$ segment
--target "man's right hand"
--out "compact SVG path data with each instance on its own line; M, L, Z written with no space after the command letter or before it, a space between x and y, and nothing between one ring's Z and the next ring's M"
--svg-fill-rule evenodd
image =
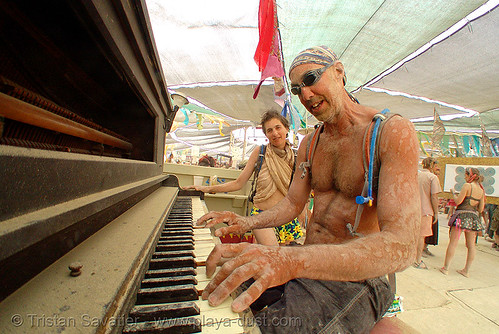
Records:
M209 278L214 274L216 267L222 265L220 269L203 291L202 298L208 301L211 306L216 306L223 302L232 292L244 282L252 278L256 280L243 293L236 298L232 304L232 311L241 312L250 306L266 289L283 284L296 277L298 269L302 268L295 260L296 247L277 247L246 243L216 245L208 257L206 263L206 274Z
M215 231L215 236L220 237L226 235L230 233L237 234L242 234L254 228L251 225L248 217L239 216L233 212L227 211L222 212L210 212L204 215L197 220L197 225L203 225L206 227L211 227L216 225L220 223L225 223L230 226L220 228Z

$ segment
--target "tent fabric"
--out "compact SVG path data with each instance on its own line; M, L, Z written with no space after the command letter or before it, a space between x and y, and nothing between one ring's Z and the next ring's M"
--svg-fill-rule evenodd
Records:
M154 36L165 78L168 86L197 83L235 82L248 80L253 81L259 80L261 75L253 58L258 42L258 0L235 1L231 0L212 0L208 1L198 0L147 0L146 4L150 18Z
M208 107L234 119L251 121L253 125L259 124L261 116L264 112L271 109L281 111L282 107L274 101L274 96L273 85L262 85L258 96L255 100L252 97L257 84L245 85L244 84L236 85L219 86L208 89L203 87L179 88L175 90L198 101L202 102ZM190 109L190 104L184 107Z
M467 27L455 33L443 42L438 44L371 86L384 89L401 91L462 106L480 112L489 111L499 106L499 96L497 92L499 76L499 62L497 58L499 46L499 10L496 8L479 19L469 23Z
M488 137L493 138L499 137L499 122L497 121L499 118L499 110L493 110L495 111L486 112L470 117L466 117L449 120L443 120L443 122L446 132L453 133L451 132L476 133L481 134L481 124L483 123ZM433 121L428 121L424 122L417 122L414 124L418 130L431 132L433 127Z
M424 118L429 116L433 117L433 109L436 108L440 116L448 115L465 114L466 113L444 105L441 105L437 103L425 102L421 100L397 95L390 95L386 93L378 93L366 89L354 94L361 104L380 110L387 108L392 112L398 113L407 118L412 119Z
M226 127L222 130L225 135L224 136L220 136L218 124L204 124L202 131L197 130L196 125L192 124L186 127L179 128L167 135L165 144L168 150L181 150L188 149L194 146L198 147L201 153L206 152L228 154L238 149L241 153L244 149L244 142L236 140L231 141L230 133L239 128L236 126ZM257 146L256 143L248 142L246 145L246 152L249 153Z
M499 64L496 60L498 47L498 9L493 9L413 59L407 57L484 4L485 0L431 0L411 1L389 0L353 1L305 0L276 0L279 30L281 39L284 69L286 74L293 58L300 51L313 45L328 45L338 54L346 69L348 90L358 90L354 93L361 103L381 110L387 108L414 121L416 128L426 126L418 119L432 116L435 107L446 125L446 118L456 114L469 116L477 111L485 115L488 111L498 110ZM268 109L281 109L284 101L276 101L270 79L262 86L258 98L253 101L253 94L261 75L253 58L258 42L258 0L214 0L210 1L190 0L146 0L155 39L163 70L170 93L179 92L200 103L191 103L183 107L188 115L188 124L197 130L186 135L194 137L203 136L207 126L200 131L195 126L199 113L219 116L236 128L259 123L260 115ZM292 104L300 111L307 126L313 126L317 121L305 111L296 97L291 95ZM447 103L442 104L379 92L379 89L417 96ZM476 129L472 116L453 123L456 129L468 128ZM374 83L369 82L403 60L405 64ZM499 123L498 114L491 112L493 122L487 122L486 128ZM185 113L175 117L180 124L185 120ZM490 0L491 8L497 7L498 0ZM217 134L219 130L219 124L210 124ZM450 104L465 107L455 109ZM182 132L177 129L179 139Z
M481 0L455 0L399 1L395 0L353 1L309 0L305 1L278 0L278 15L287 71L293 58L302 50L308 47L318 45L326 45L333 49L345 66L348 79L347 90L358 88L414 51L441 33L485 2Z

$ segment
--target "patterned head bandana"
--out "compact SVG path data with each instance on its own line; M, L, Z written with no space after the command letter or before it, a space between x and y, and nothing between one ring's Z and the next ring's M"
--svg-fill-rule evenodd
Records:
M470 177L469 181L468 181L469 183L473 182L473 181L478 179L478 175L473 173L473 172L472 168L468 167L465 170L465 171Z
M293 61L289 70L289 74L296 67L303 64L307 64L312 63L325 66L339 60L337 56L329 47L325 46L315 46L317 47L312 47L302 51L295 57Z

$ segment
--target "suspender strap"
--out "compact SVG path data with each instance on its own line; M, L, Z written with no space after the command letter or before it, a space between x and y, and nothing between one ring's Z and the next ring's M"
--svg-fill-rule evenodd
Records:
M372 205L373 199L373 182L375 172L377 182L377 174L379 170L377 167L375 171L375 156L377 157L380 139L378 135L381 132L380 123L386 119L386 114L389 110L385 109L380 113L375 114L370 125L366 128L363 143L366 143L366 139L369 139L368 149L363 148L363 163L365 172L364 177L364 184L362 194L356 197L356 202L358 206L355 219L354 226L347 224L347 228L352 236L362 236L362 234L356 232L357 229L360 223L360 219L364 208L364 204ZM379 159L376 159L376 164L377 164Z
M307 142L306 155L306 161L300 163L299 168L302 172L301 177L302 179L306 176L307 170L310 176L311 174L311 166L315 152L318 142L320 133L323 131L324 124L321 124L320 126L316 128L314 133L313 136L309 137L309 141Z
M261 145L260 150L259 156L257 162L255 166L253 179L252 183L251 190L248 200L250 201L248 202L253 202L254 197L256 193L256 185L258 176L262 166L264 157L266 150L266 145Z

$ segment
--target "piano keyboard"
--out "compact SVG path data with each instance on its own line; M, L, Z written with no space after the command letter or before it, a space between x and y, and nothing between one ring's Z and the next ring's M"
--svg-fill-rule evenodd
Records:
M213 237L209 229L194 229L193 225L197 219L207 211L204 203L197 197L178 197L164 223L163 229L138 292L135 305L129 313L123 333L210 333L214 332L229 333L244 333L249 331L243 325L244 314L241 316L230 309L232 298L228 298L225 302L216 307L209 306L207 301L200 300L200 295L210 280L205 273L205 263L207 257L217 242L219 238Z

